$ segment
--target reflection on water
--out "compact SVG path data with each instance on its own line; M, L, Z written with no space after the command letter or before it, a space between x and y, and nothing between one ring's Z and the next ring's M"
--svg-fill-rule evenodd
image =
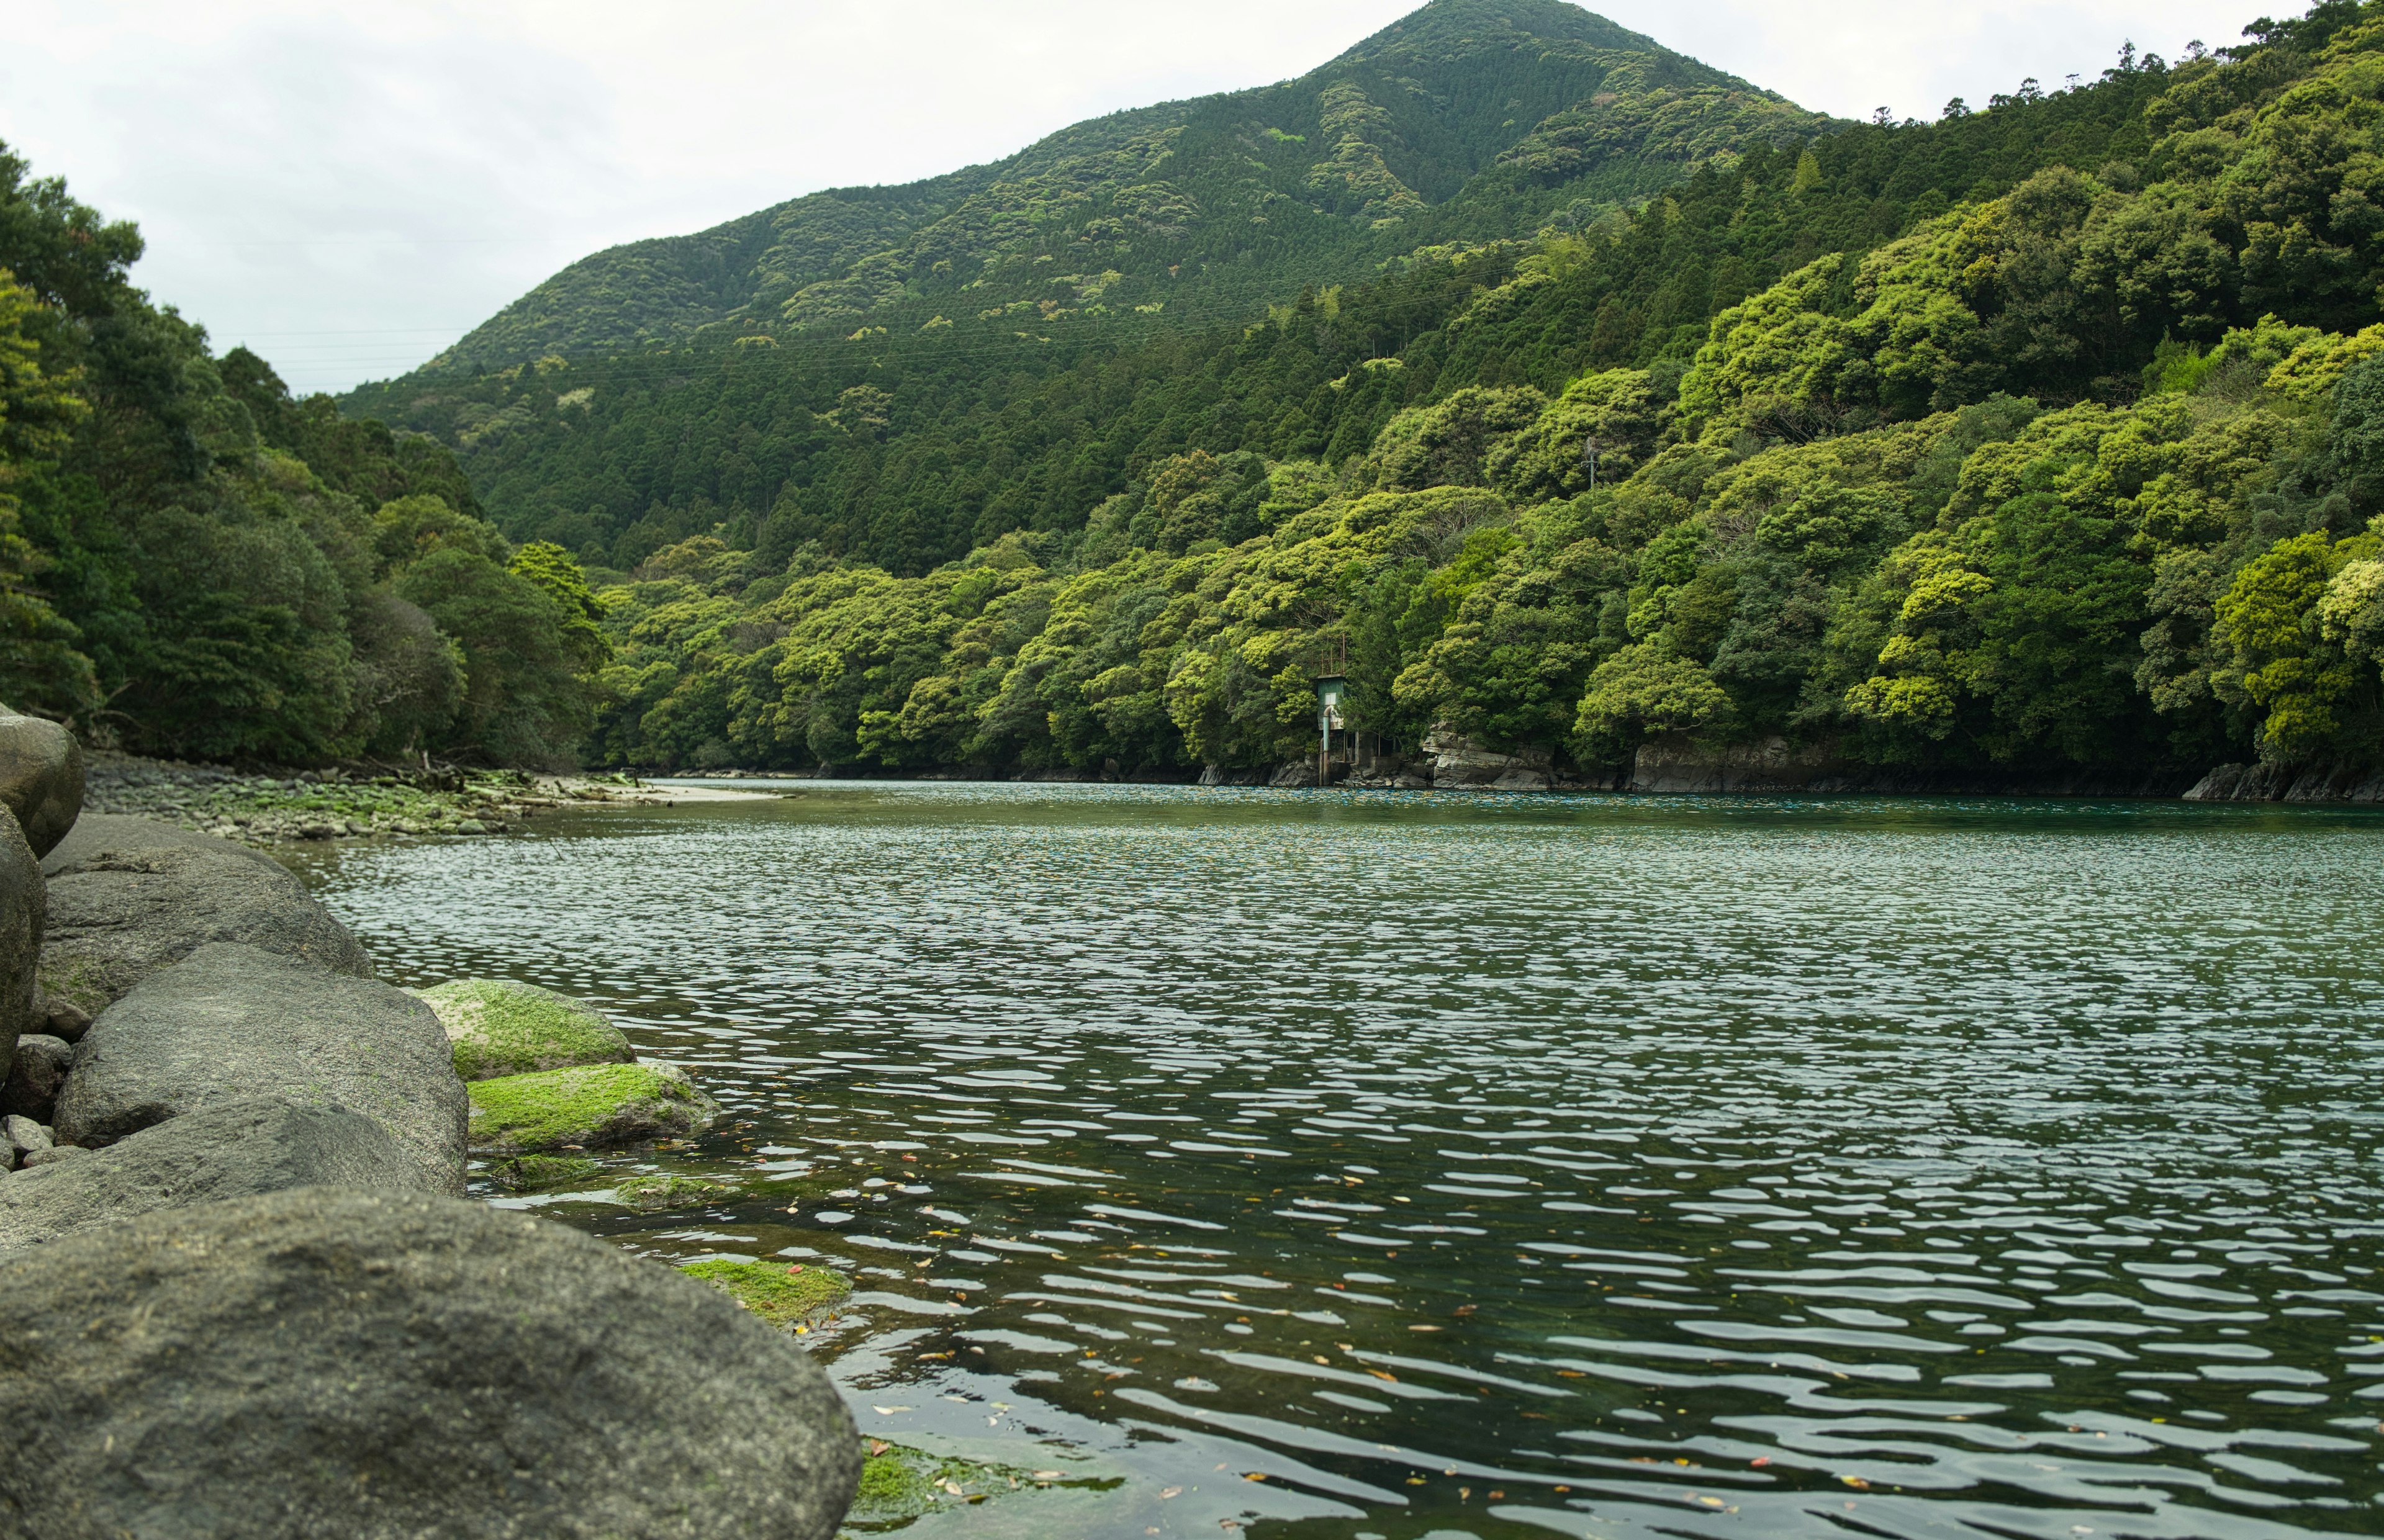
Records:
M828 1350L866 1434L1111 1483L950 1515L969 1534L2023 1536L2257 1536L2378 1533L2384 1344L2375 1079L2384 1016L2384 819L2297 809L1389 796L1150 789L804 785L788 800L577 816L528 839L354 850L320 874L329 898L401 982L499 972L606 1000L647 1050L690 1062L731 1112L696 1163L797 1184L657 1219L586 1197L544 1211L657 1254L820 1257L855 1271L863 1310Z

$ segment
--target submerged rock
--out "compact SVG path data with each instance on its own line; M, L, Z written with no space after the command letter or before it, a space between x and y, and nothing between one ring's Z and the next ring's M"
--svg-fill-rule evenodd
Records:
M853 1494L861 1462L857 1433L834 1387L796 1345L707 1288L562 1225L472 1203L317 1187L175 1211L73 1236L0 1261L0 1296L9 1299L10 1349L0 1367L0 1507L11 1533L40 1539L120 1534L384 1540L435 1535L602 1540L829 1540Z
M592 1149L690 1136L716 1117L719 1108L697 1087L686 1072L672 1066L639 1062L577 1067L474 1082L469 1086L471 1142L475 1148L501 1151L538 1151L571 1147Z
M421 1000L390 986L337 974L249 946L214 944L200 948L177 965L151 975L101 1015L81 1044L57 1101L56 1124L62 1137L79 1144L104 1144L201 1108L267 1095L343 1106L380 1123L404 1151L416 1186L434 1191L461 1191L465 1163L466 1104L437 1017Z
M84 752L72 733L56 722L21 715L0 704L0 803L15 815L35 856L46 855L74 826L83 803L85 778Z
M15 1062L0 1087L0 1112L21 1115L42 1124L51 1118L56 1096L72 1060L73 1049L65 1040L47 1035L31 1034L19 1038Z
M293 874L255 851L143 819L93 815L85 817L45 861L51 921L41 956L41 984L54 1001L68 1002L95 1015L156 970L172 965L209 942L232 942L302 960L336 973L369 978L372 965L352 935L308 894Z
M454 980L417 993L438 1015L453 1050L455 1071L467 1082L588 1064L634 1062L636 1057L627 1037L591 1005L547 989L506 980Z
M738 1193L740 1189L737 1182L716 1178L667 1174L635 1176L615 1184L614 1197L627 1206L648 1211L703 1204Z
M792 1332L828 1315L851 1298L852 1287L850 1278L827 1268L772 1261L751 1261L714 1259L680 1265L680 1270L724 1293L775 1327Z
M0 1252L44 1244L85 1226L168 1209L304 1186L331 1185L358 1189L418 1189L404 1152L379 1124L349 1110L264 1098L206 1109L143 1129L99 1151L74 1150L81 1160L59 1161L68 1147L56 1147L48 1161L0 1180Z
M515 1191L540 1191L567 1186L601 1186L607 1171L602 1162L590 1159L525 1154L490 1162L486 1169L487 1178L495 1185Z

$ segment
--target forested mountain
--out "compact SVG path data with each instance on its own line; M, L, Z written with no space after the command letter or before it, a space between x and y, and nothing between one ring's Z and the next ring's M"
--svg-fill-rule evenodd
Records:
M1260 316L1150 335L1058 329L1007 347L912 328L577 358L365 394L394 418L450 435L501 523L596 562L615 647L592 751L615 762L680 764L1264 766L1301 751L1312 728L1317 668L1347 657L1354 725L1404 747L1438 727L1592 767L1620 763L1654 733L1824 743L1858 761L1964 774L2198 767L2254 753L2278 764L2374 763L2380 750L2384 386L2378 307L2384 4L2337 0L2212 56L2126 58L2096 82L2048 95L2032 85L1929 124L1849 126L1802 145L1753 135L1633 207L1514 240L1447 241L1384 263L1372 279L1282 295ZM1514 157L1417 219L1444 218L1496 180L1565 175Z
M1738 84L1650 86L1638 126L1689 123L1652 189L1647 133L1609 141L1624 66L1537 119L1470 95L1443 142L1414 119L1339 133L1330 163L1287 106L1262 126L1306 138L1289 226L1367 232L1319 282L1272 258L1200 304L1025 300L1037 269L1086 276L1093 215L954 226L962 181L902 216L894 282L832 324L788 307L855 280L791 267L766 317L735 297L647 344L600 328L516 342L574 347L475 373L458 362L348 399L398 435L287 399L255 359L209 359L201 336L120 287L129 240L41 183L1 204L0 255L23 274L51 248L12 230L73 229L108 274L102 304L34 276L9 313L7 470L31 539L10 548L11 645L92 662L52 673L148 740L205 747L201 724L306 720L287 752L449 741L497 758L553 751L568 714L509 741L476 705L475 595L499 574L544 605L515 652L482 643L492 677L536 655L524 699L579 702L589 757L632 765L1267 767L1307 749L1320 667L1347 664L1351 725L1399 750L1438 729L1596 770L1662 733L1719 744L1773 739L1945 776L2187 772L2253 755L2280 766L2377 765L2384 736L2384 0L2329 1L2177 63L2129 53L2098 81L2048 94L2033 84L1925 123L1820 126ZM1442 1L1310 80L1321 133L1332 92L1416 80L1434 57L1557 80L1581 47L1675 65L1570 7ZM359 713L387 647L374 597L406 603L462 647L438 723ZM191 626L254 649L180 676L157 663ZM1170 123L1182 156L1207 122L1186 107L1108 121L1111 146ZM1394 214L1335 202L1373 174L1365 148L1416 202ZM126 327L177 336L170 368L121 362ZM255 530L272 529L282 565L221 557ZM264 677L311 715L227 693ZM1184 224L1182 241L1256 240L1225 223ZM314 611L307 548L340 578ZM966 249L983 270L937 274L929 254ZM185 676L232 704L185 708ZM299 688L347 679L341 711Z
M905 187L834 190L806 196L692 236L634 242L577 262L477 329L422 371L480 373L555 355L704 338L754 340L954 326L967 337L1014 338L1021 329L1150 331L1153 317L1211 320L1356 273L1434 241L1528 233L1549 216L1579 223L1677 180L1700 159L1754 140L1802 143L1827 121L1560 0L1434 0L1422 9L1301 79L1274 86L1121 113L1064 130L1006 160Z
M341 416L327 396L297 403L264 361L242 350L214 357L203 329L148 302L125 276L143 246L131 225L108 222L0 145L0 700L71 724L86 740L175 755L315 763L338 755L440 751L491 760L542 761L567 752L590 723L591 673L608 653L579 570L559 548L511 545L485 518L453 455L428 441Z

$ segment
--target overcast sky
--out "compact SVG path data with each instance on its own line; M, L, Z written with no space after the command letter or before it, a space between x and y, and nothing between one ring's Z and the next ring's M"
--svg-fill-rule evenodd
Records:
M135 276L160 301L207 325L220 348L244 342L273 360L296 389L336 389L409 369L569 260L627 239L689 231L824 186L910 180L1003 155L1065 124L1110 110L1297 77L1414 7L1420 0L714 0L668 6L612 0L402 0L367 6L348 0L9 0L8 47L0 54L0 138L110 216L138 220L150 247ZM1675 48L1829 113L1931 118L1955 94L1978 103L2033 74L2050 89L2108 66L2123 40L2173 56L2190 41L2235 42L2259 0L1617 0L1591 7Z

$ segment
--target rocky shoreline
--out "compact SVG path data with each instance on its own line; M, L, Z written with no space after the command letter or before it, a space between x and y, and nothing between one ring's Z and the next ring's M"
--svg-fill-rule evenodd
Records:
M1558 764L1547 751L1498 751L1445 731L1424 739L1420 755L1363 754L1333 762L1328 785L1340 789L1670 795L1934 796L2127 799L2358 804L2384 803L2384 772L2363 766L2219 765L2202 775L2154 768L2133 779L2090 774L1899 772L1850 761L1828 744L1796 745L1781 737L1722 746L1669 735L1640 747L1629 767L1596 774ZM1123 769L1114 762L1097 769L1052 768L1005 770L990 766L910 772L842 767L779 771L729 770L702 773L704 780L833 778L1062 784L1188 785L1298 789L1317 788L1320 765L1310 757L1271 768Z
M672 805L691 796L687 790L657 788L627 776L533 776L519 772L431 772L413 776L341 769L259 771L149 759L112 752L89 756L84 808L95 813L146 817L236 842L264 847L302 840L474 836L513 832L542 814L567 808L609 805Z
M683 1070L638 1059L625 1037L591 1007L506 980L460 980L416 995L375 979L370 957L289 871L249 846L158 819L82 810L87 767L73 739L49 722L0 714L0 1287L11 1303L10 1352L0 1359L0 1529L35 1540L119 1534L400 1536L463 1534L828 1540L851 1502L863 1460L850 1414L794 1334L851 1290L833 1272L715 1260L681 1270L631 1256L565 1226L461 1198L471 1149L528 1158L685 1138L717 1112ZM282 826L230 805L258 788L185 766L154 777L103 762L92 782L155 791L162 812L274 840ZM324 796L326 783L274 781L276 792Z

